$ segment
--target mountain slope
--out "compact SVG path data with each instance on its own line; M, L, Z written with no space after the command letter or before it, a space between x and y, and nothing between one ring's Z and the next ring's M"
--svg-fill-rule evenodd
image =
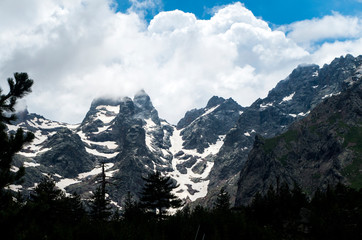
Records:
M35 133L36 139L33 143L20 152L14 164L14 168L18 167L23 164L27 167L27 173L24 185L10 187L15 190L30 191L44 175L48 174L52 175L58 186L69 193L76 192L85 198L89 197L91 192L96 188L101 170L101 164L105 164L105 171L110 183L108 187L109 197L115 205L119 205L129 190L137 197L141 189L143 182L142 178L152 171L158 170L176 180L180 186L176 189L176 193L183 199L192 201L206 195L208 183L207 177L213 165L211 156L217 153L223 143L223 138L239 117L242 107L232 100L215 97L211 98L206 107L195 111L201 112L195 118L181 126L176 127L159 118L157 111L153 106L150 97L143 91L139 91L133 99L127 97L122 99L97 99L92 102L90 109L80 125L71 125L55 122L34 114L22 113L15 125L8 125L9 131L14 130L19 126ZM190 113L186 113L184 120L188 117Z
M338 95L327 99L320 104L304 119L293 124L288 131L276 137L267 139L257 135L254 145L244 168L241 172L238 187L236 205L249 203L256 192L266 193L270 185L276 186L277 182L285 182L292 186L295 182L309 193L313 193L317 188L326 189L329 184L334 185L340 182L358 188L362 187L362 117L362 94L361 75L352 78L356 81L351 88Z
M257 100L249 107L245 108L243 113L238 120L236 126L226 135L223 147L215 157L215 164L210 175L209 193L205 200L210 206L221 187L226 186L228 191L232 196L236 196L237 184L240 174L249 153L253 146L255 135L259 134L265 138L270 138L287 130L288 126L294 122L308 115L310 111L325 99L337 94L348 88L349 84L358 74L362 73L362 56L355 57L348 55L344 57L337 58L328 65L324 65L322 69L315 65L302 65L297 68L284 80L278 83L276 87L270 91L266 98Z

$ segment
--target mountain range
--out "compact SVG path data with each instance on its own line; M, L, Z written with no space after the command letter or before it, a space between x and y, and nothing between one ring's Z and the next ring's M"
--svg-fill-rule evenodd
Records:
M176 126L160 118L149 97L143 89L132 98L127 97L116 99L95 99L81 124L73 125L50 120L38 115L25 111L18 114L18 120L8 127L9 132L21 127L35 134L35 140L15 156L13 168L15 172L22 164L27 168L23 184L9 186L13 191L21 191L25 194L32 190L44 175L51 174L58 187L69 193L76 192L87 200L98 185L103 163L108 180L107 190L108 196L116 207L121 205L128 191L137 197L143 185L142 178L150 172L158 170L165 176L169 176L180 186L174 191L178 196L188 202L193 202L211 206L221 188L225 187L231 196L232 204L247 204L257 192L265 192L269 185L282 181L292 184L297 183L312 193L315 190L340 181L359 188L361 179L360 163L361 103L360 83L362 75L362 56L355 57L347 55L321 67L314 65L300 65L285 79L279 82L264 99L257 99L251 106L243 107L233 100L215 96L210 99L204 108L189 110Z

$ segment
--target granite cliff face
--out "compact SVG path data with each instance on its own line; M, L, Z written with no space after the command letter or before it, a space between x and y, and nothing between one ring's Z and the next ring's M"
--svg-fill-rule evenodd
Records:
M334 185L340 182L359 189L362 185L362 94L361 75L357 75L349 81L350 88L336 96L330 97L317 106L307 117L300 121L293 123L286 132L273 138L264 139L260 134L255 137L254 147L251 151L243 169L240 174L236 201L236 205L248 204L257 192L266 193L270 185L276 186L278 182L285 182L291 186L297 183L308 193L312 193L318 188L322 190L327 188L328 184Z

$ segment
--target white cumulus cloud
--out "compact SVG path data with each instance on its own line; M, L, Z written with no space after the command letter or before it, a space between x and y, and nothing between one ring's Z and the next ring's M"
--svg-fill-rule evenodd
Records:
M336 12L331 15L325 16L322 18L317 18L310 20L306 20L293 23L287 26L282 27L284 31L288 32L288 37L292 39L296 42L307 47L311 47L316 42L324 40L332 39L361 38L362 36L362 20L355 16L344 16Z
M0 3L0 70L1 84L16 71L28 72L29 76L35 80L33 91L26 99L30 111L38 113L55 120L70 122L81 122L93 98L104 96L113 97L132 96L140 89L144 89L149 94L161 117L173 123L177 122L187 110L205 105L208 99L214 95L233 98L242 105L249 105L259 97L263 97L280 80L284 78L300 63L325 63L342 54L361 52L361 42L358 32L348 31L346 37L355 36L353 40L327 43L312 52L304 43L321 39L316 35L297 40L297 36L306 29L301 23L274 30L270 28L266 22L256 17L239 2L219 8L209 20L198 20L194 14L180 11L160 12L148 24L138 10L155 3L155 1L134 1L134 5L125 13L116 12L111 7L113 2L106 0L22 0L15 1L5 0ZM323 36L343 38L343 34L325 33ZM18 4L25 6L19 11L15 11ZM335 15L335 17L344 20L343 16ZM315 21L326 21L324 18ZM331 52L338 55L331 56Z

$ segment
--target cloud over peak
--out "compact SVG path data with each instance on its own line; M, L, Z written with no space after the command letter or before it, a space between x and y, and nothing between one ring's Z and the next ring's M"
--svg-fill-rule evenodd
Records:
M160 12L148 24L133 7L126 13L114 12L108 0L79 1L55 0L43 1L39 0L23 1L27 9L16 12L9 19L5 19L7 10L15 6L13 1L0 2L0 27L6 26L0 33L0 78L5 79L17 71L25 71L35 80L34 91L26 99L30 110L56 120L71 122L81 122L93 98L105 96L111 97L132 96L140 89L144 89L150 96L161 117L175 124L188 109L204 106L211 96L218 95L227 98L231 97L243 105L248 105L258 97L264 96L278 81L286 77L291 70L303 61L308 63L330 61L334 53L356 53L362 45L360 32L360 22L337 14L325 18L312 20L323 26L325 21L346 24L355 23L356 27L346 33L345 37L354 37L349 40L324 44L311 50L306 43L313 42L326 36L343 38L343 33L317 31L308 38L298 37L307 31L310 22L299 22L276 30L271 29L265 21L256 17L239 2L219 8L209 20L198 20L194 14L180 11Z

